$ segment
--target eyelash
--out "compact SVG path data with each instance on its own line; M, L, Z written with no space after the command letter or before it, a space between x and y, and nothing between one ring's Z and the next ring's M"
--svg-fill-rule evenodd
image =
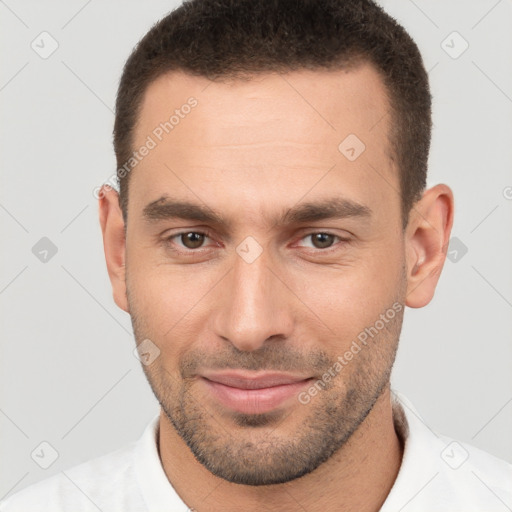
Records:
M301 237L300 240L304 240L306 238L316 234L324 234L332 236L338 239L338 243L334 242L333 245L324 249L312 248L306 248L316 252L326 254L339 249L338 244L351 241L347 238L344 238L328 231L312 231ZM197 231L190 230L186 231L182 231L171 235L165 238L164 241L167 245L173 244L173 239L178 238L182 235L192 233L206 236L208 238L212 239L211 233L207 230L203 231ZM183 255L193 255L201 252L207 247L200 247L196 249L189 249L181 250L174 247L172 249L176 252Z

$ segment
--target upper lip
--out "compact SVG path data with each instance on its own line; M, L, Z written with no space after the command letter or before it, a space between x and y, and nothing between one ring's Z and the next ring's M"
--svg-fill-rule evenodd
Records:
M299 376L290 374L273 372L252 372L230 371L224 372L202 372L200 376L208 380L232 387L243 389L261 389L300 382L308 379L310 377Z

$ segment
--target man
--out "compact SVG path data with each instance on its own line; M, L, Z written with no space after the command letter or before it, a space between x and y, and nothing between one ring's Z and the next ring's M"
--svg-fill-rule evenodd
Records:
M453 194L447 185L425 188L431 125L431 101L428 80L419 51L404 29L370 0L191 0L152 27L127 61L119 87L114 134L120 192L106 185L100 193L100 217L107 265L116 304L130 314L143 368L162 409L138 442L31 486L5 501L0 510L206 511L499 511L512 507L512 466L486 453L431 432L406 398L391 391L389 382L406 306L419 309L431 301L442 269L453 220Z

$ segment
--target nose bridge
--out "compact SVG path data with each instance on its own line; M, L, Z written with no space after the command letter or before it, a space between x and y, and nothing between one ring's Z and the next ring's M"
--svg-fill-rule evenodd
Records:
M258 349L272 336L289 337L292 327L292 318L282 285L270 269L272 265L271 260L266 254L262 253L254 259L244 256L244 247L242 243L234 258L232 271L228 275L221 292L223 296L220 301L216 313L216 319L215 324L216 334L228 340L240 350L249 351ZM255 249L249 247L248 252Z

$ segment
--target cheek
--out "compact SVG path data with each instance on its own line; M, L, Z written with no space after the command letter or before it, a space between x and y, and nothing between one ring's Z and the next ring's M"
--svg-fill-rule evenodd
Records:
M318 316L333 342L338 346L345 341L349 342L368 326L373 324L397 301L403 301L403 285L402 262L403 256L397 248L391 247L387 249L379 248L375 249L374 255L366 254L364 261L354 261L350 266L326 269L322 274L294 276L298 282L302 281L300 300Z
M137 317L139 321L152 336L163 341L173 337L178 331L181 335L184 330L189 330L194 319L201 313L208 301L208 293L220 279L206 268L202 272L189 265L180 266L173 266L156 261L149 255L134 251L133 256L127 262L127 283L132 315Z

